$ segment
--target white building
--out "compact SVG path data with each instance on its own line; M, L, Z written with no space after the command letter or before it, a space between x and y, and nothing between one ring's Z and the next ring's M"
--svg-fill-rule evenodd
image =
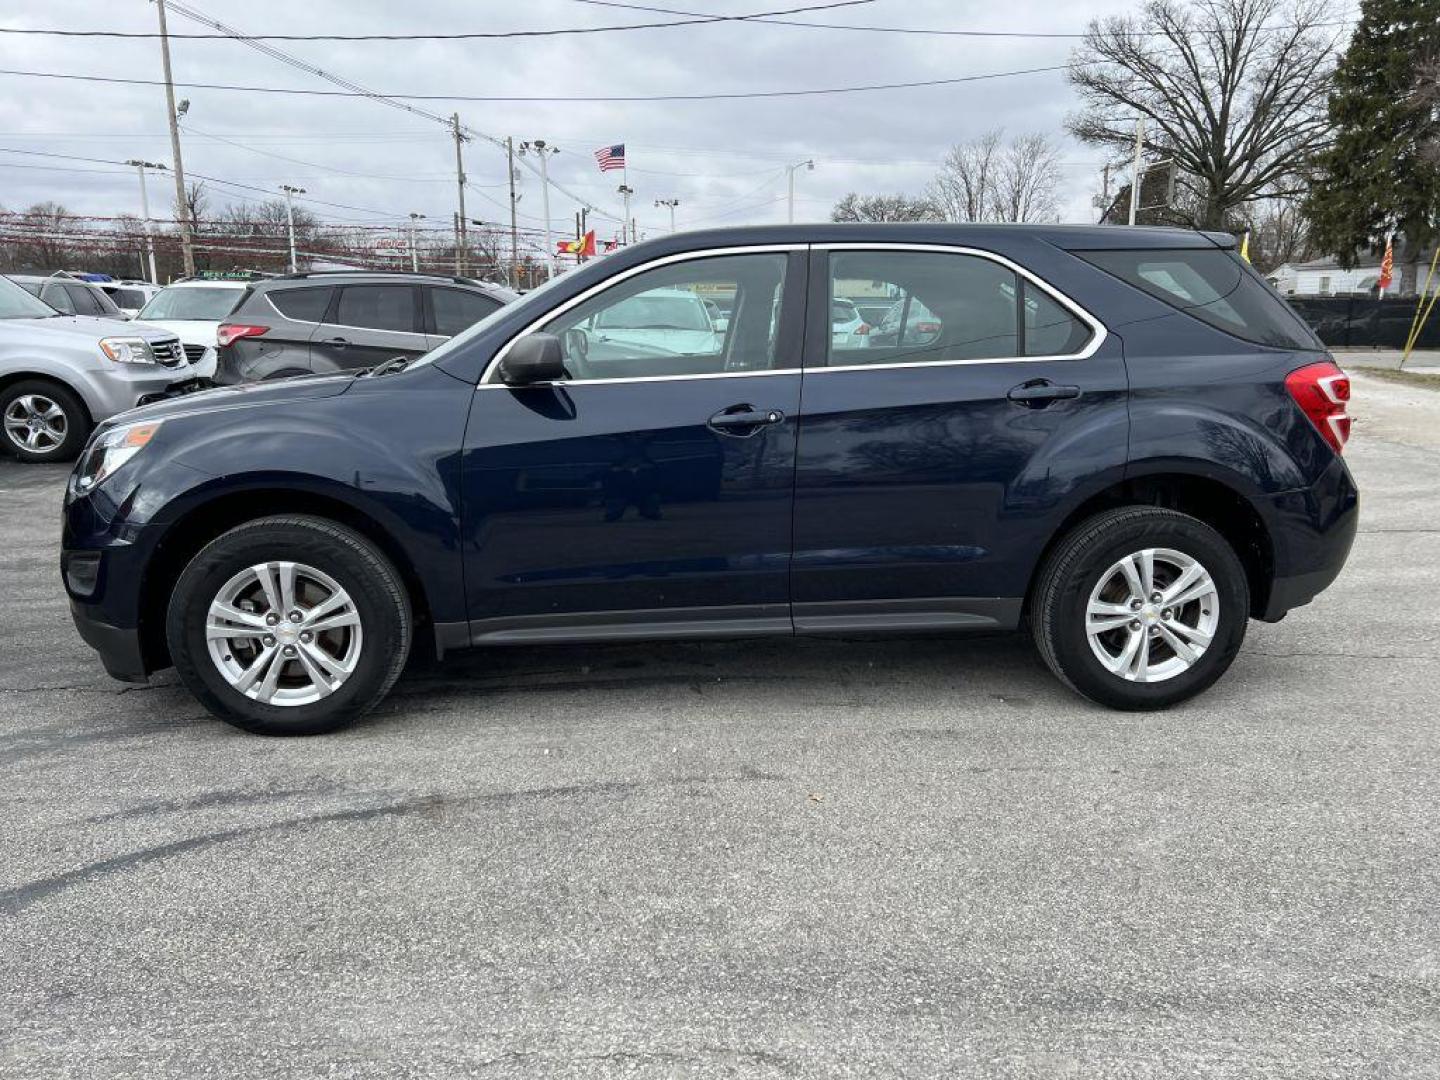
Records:
M1376 288L1380 272L1378 257L1373 264L1344 269L1334 258L1327 257L1296 264L1284 263L1266 276L1283 296L1318 296L1363 294L1371 292ZM1396 266L1396 278L1400 269Z

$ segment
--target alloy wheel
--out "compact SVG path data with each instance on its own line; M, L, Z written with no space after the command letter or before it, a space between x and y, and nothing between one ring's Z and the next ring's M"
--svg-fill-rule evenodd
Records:
M1209 571L1197 560L1179 551L1166 548L1146 548L1119 559L1103 573L1091 593L1085 615L1087 637L1093 654L1110 673L1131 682L1156 683L1181 675L1199 661L1213 642L1220 614L1218 589Z
M355 671L363 642L362 620L352 598L333 578L308 565L283 560L249 566L228 580L210 604L207 615L206 636L209 656L232 689L258 702L276 706L299 706L313 703L337 691Z
M14 445L27 452L41 454L53 452L64 443L68 430L68 422L64 411L56 401L42 394L32 393L17 396L4 411L3 424L6 435Z

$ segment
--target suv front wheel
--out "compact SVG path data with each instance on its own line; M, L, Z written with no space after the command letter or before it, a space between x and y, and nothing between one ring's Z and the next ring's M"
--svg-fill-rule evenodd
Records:
M347 725L380 702L401 672L410 646L412 615L405 586L390 561L361 534L329 520L304 516L259 518L228 531L201 550L181 574L169 604L166 627L169 650L182 681L213 714L245 730L261 734L302 735L325 733Z
M1099 703L1123 710L1162 709L1204 691L1227 670L1243 642L1249 614L1249 588L1244 568L1226 539L1194 516L1147 505L1106 511L1080 523L1059 543L1044 564L1032 597L1031 626L1039 651L1051 670L1072 689Z
M83 447L91 426L84 406L75 394L60 384L40 379L29 379L16 382L0 391L0 423L3 427L3 445L21 461L36 463L71 460Z

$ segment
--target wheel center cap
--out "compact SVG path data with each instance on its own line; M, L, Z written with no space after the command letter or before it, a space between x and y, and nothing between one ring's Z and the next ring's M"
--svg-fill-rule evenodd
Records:
M1158 609L1151 605L1146 605L1141 612L1141 619L1148 624L1154 624L1158 622L1160 618L1160 613Z
M275 636L282 645L293 645L299 640L299 629L291 625L281 624L275 628Z

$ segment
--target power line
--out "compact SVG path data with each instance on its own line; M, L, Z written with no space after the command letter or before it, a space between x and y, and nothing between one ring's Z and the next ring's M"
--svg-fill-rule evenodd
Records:
M245 36L251 40L371 42L473 40L550 37L668 28L719 23L761 21L772 17L870 4L875 0L832 0L829 2L748 14L727 15L715 14L699 14L677 20L629 24L508 31L384 34L251 34ZM156 32L0 27L0 33L78 38L148 39L160 37ZM235 37L229 33L180 33L167 34L170 39L201 40L226 40Z
M918 88L957 84L1067 70L1070 64L1046 66L929 80L808 89L700 94L560 96L520 96L354 92L191 82L175 82L176 86L194 89L323 97L390 99L510 103L563 103L604 102L621 103L783 98ZM109 84L155 86L164 84L158 80L99 76L0 68L0 74Z

